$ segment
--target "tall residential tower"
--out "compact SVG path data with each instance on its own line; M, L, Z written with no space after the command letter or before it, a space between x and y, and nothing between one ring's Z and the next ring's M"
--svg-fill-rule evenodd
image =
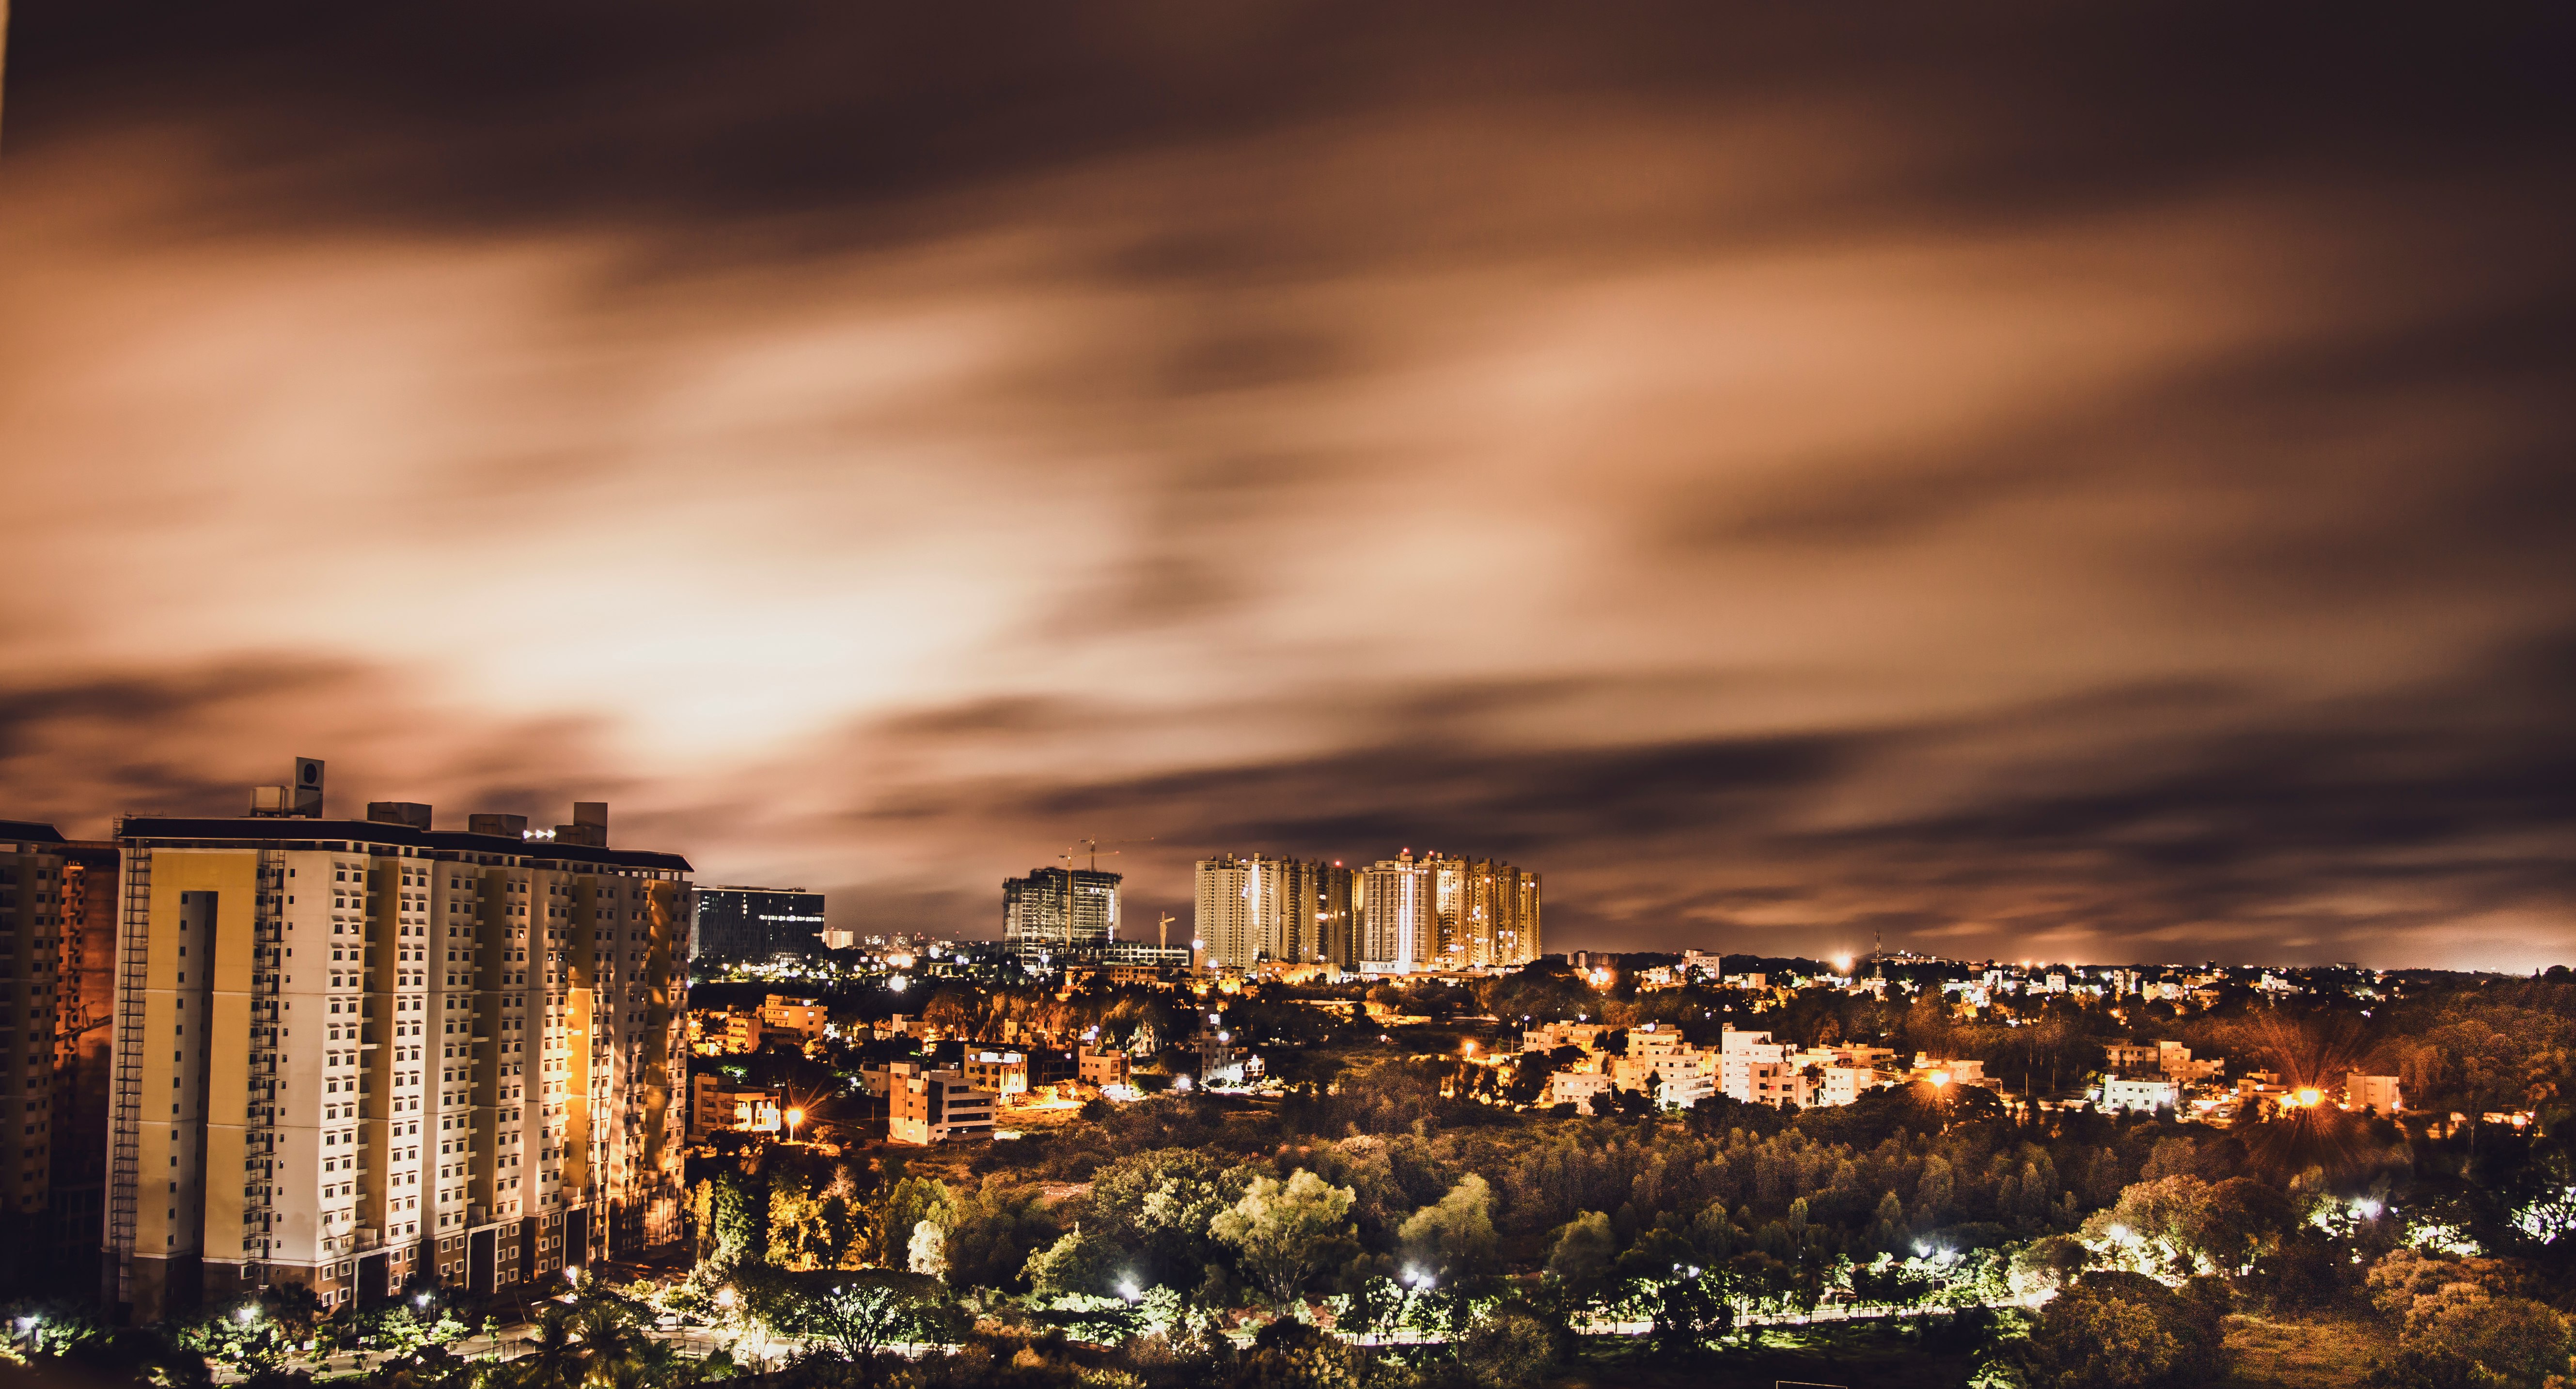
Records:
M690 865L677 855L607 849L605 806L589 804L553 840L527 837L519 816L473 816L468 831L432 831L426 805L378 802L364 821L322 819L319 765L292 798L263 787L245 819L122 818L115 835L123 855L104 1274L107 1296L146 1320L264 1284L303 1284L331 1307L419 1276L483 1290L677 1236L683 1106L672 1102L680 1064Z
M1004 936L1013 955L1034 972L1075 961L1100 958L1116 935L1120 917L1120 874L1099 869L1036 868L1027 877L1006 879L1003 885Z

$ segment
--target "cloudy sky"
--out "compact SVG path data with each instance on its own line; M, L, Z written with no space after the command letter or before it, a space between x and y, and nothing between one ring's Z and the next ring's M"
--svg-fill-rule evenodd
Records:
M841 925L993 934L1000 882L1087 836L1127 845L1131 922L1187 911L1190 859L1221 849L1373 860L1407 847L1507 857L1546 874L1548 946L1830 952L1870 941L1976 956L2530 967L2576 957L2576 87L2567 14L2458 6L2381 25L2347 9L2210 6L925 6L17 0L0 149L0 811L97 835L116 811L231 813L299 753L330 760L335 811L390 797L563 820L573 798L610 800L617 843L686 852L706 879L825 887Z

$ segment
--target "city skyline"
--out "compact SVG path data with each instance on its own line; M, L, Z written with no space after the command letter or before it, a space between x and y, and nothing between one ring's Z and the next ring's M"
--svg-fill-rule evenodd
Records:
M1082 836L1122 840L1132 924L1190 911L1193 863L1223 851L1358 862L1450 844L1548 874L1548 949L1864 951L1872 941L1961 956L2535 969L2576 946L2576 591L2568 529L2569 84L2500 18L2434 26L2181 6L2126 17L2014 6L1950 15L1651 9L1615 26L1551 7L1494 7L1473 24L1146 7L982 25L960 15L626 5L389 7L14 4L0 158L0 437L15 530L0 565L0 813L100 839L113 815L221 816L291 753L330 760L342 795L554 817L576 797L615 800L625 838L686 850L708 881L810 885L842 929L989 935L993 886Z

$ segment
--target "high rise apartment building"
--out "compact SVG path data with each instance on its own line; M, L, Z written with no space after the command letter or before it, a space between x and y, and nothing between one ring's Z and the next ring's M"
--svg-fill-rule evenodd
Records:
M107 1025L112 999L117 857L113 844L67 841L49 824L0 820L0 1209L21 1266L60 1280L95 1274L106 1153Z
M817 948L825 923L826 895L799 888L780 889L737 886L702 886L695 889L690 956L693 962L726 963L765 961L781 953L802 954Z
M1264 948L1254 903L1258 890L1259 858L1240 859L1230 854L1195 864L1194 937L1204 963L1212 967L1245 968L1258 961Z
M1405 974L1438 968L1441 937L1436 860L1417 861L1407 848L1394 860L1384 860L1359 871L1355 893L1360 943L1360 970L1369 973Z
M1445 858L1435 854L1428 860L1434 871L1436 909L1440 918L1439 957L1447 968L1518 967L1539 955L1539 875L1491 860Z
M1097 959L1115 938L1120 918L1120 874L1096 869L1035 868L1027 877L1006 879L1003 885L1004 939L1011 953L1028 969L1042 971L1071 961Z
M1305 958L1335 965L1346 970L1359 969L1355 871L1337 861L1330 864L1314 864L1316 899L1311 951Z
M677 855L606 849L605 806L585 805L570 839L526 839L520 817L474 816L469 831L432 831L427 806L380 802L365 821L320 819L320 767L312 763L310 795L254 797L265 811L243 819L121 818L115 833L122 855L105 1252L106 1297L145 1320L264 1284L303 1284L332 1307L421 1275L480 1291L677 1236L683 1105L677 1102L690 865Z
M1209 965L1243 968L1265 961L1320 962L1372 973L1408 973L1427 970L1518 967L1539 956L1539 876L1502 862L1413 856L1409 850L1361 870L1334 863L1226 855L1196 863L1196 934Z
M1196 863L1196 935L1209 965L1244 968L1266 961L1303 963L1323 961L1351 967L1352 871L1340 864L1253 855L1247 858L1226 855Z

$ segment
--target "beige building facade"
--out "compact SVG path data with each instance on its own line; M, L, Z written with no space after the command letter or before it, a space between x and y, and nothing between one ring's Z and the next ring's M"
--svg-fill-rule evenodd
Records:
M319 819L318 793L311 812L222 819L123 818L116 829L124 865L119 929L104 1273L111 1297L145 1320L263 1285L300 1283L333 1307L417 1276L483 1291L677 1236L690 865L676 855L606 849L605 807L576 822L596 844L522 838L511 817L475 817L476 831L432 832L426 806L378 805L367 822Z

